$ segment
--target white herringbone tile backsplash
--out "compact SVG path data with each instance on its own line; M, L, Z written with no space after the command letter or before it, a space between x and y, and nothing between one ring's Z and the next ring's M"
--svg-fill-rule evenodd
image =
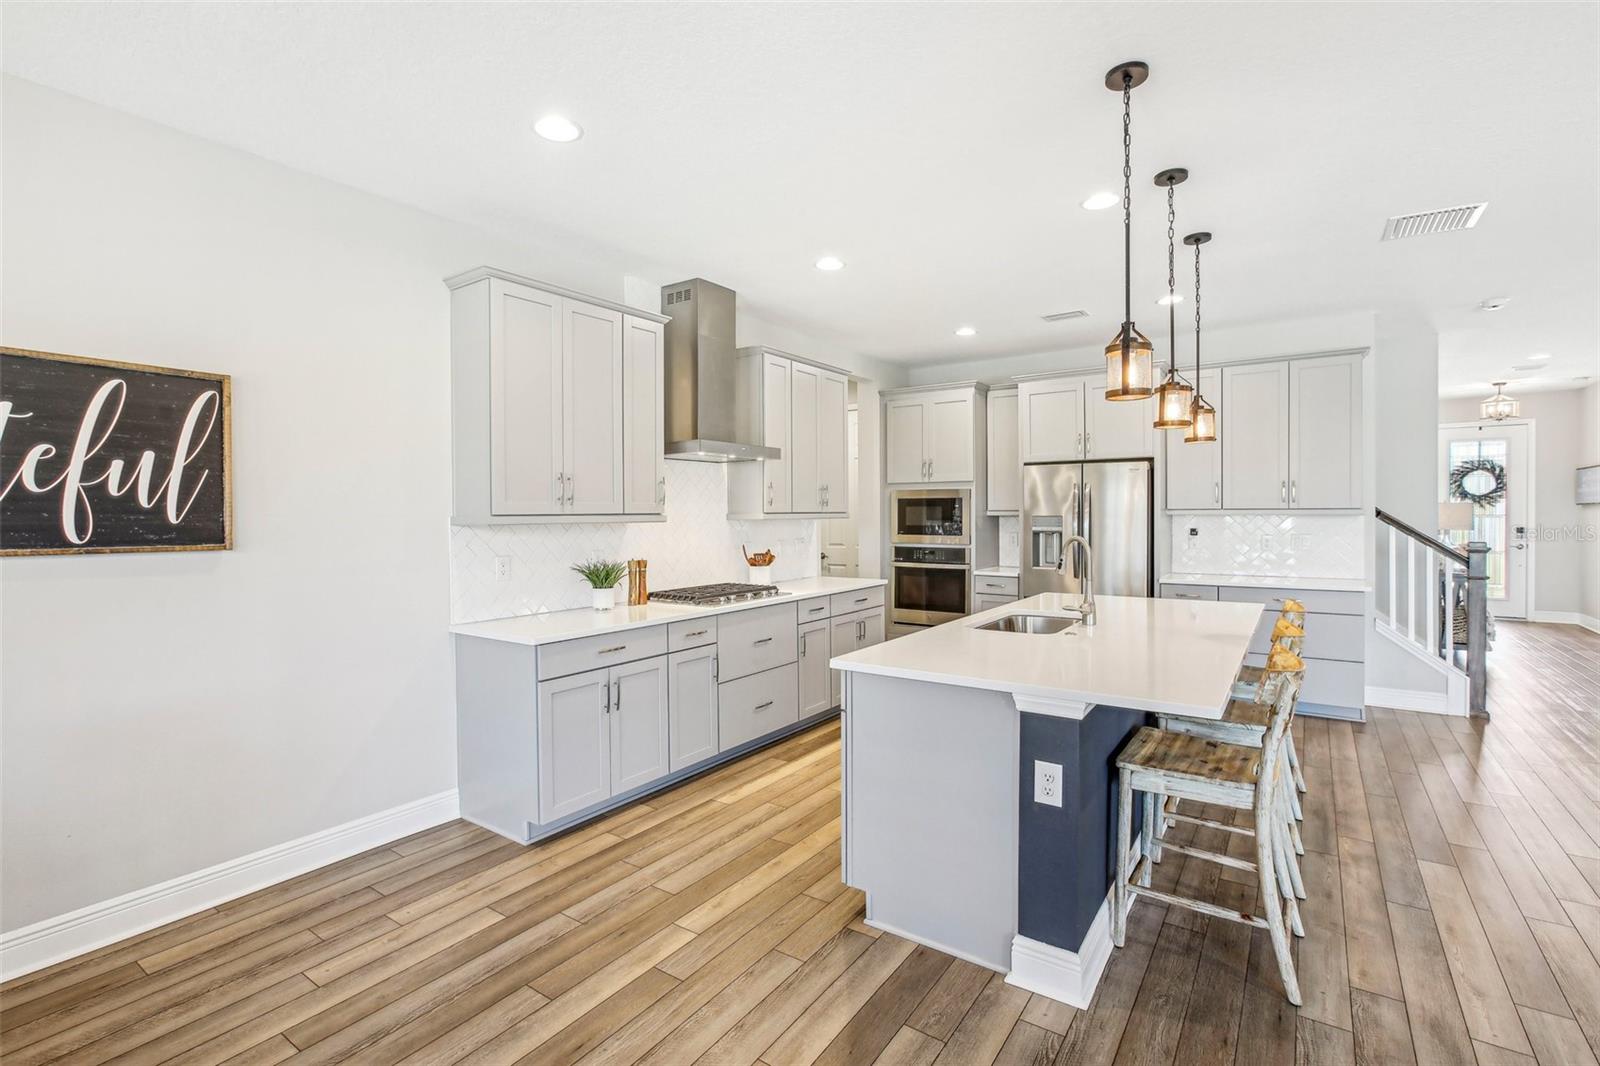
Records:
M747 581L740 544L754 552L768 547L775 552L774 581L815 576L819 571L819 522L807 520L728 521L727 516L726 465L675 461L667 463L667 521L648 523L603 522L451 527L452 623L457 623L590 606L590 588L568 567L593 558L649 560L648 581L652 589L722 581ZM495 578L495 557L510 558L510 577Z
M1180 573L1192 573L1361 579L1364 575L1366 554L1362 518L1357 515L1325 515L1240 513L1236 514L1170 514L1172 571Z

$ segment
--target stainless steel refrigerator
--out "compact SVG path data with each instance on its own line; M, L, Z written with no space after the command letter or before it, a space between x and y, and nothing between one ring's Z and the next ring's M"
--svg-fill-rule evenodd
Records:
M1056 463L1036 463L1023 465L1023 503L1021 516L1020 591L1024 597L1047 592L1081 594L1084 572L1083 549L1077 545L1063 558L1063 538L1076 534L1085 537L1092 549L1095 595L1153 596L1153 465L1151 460L1117 460Z

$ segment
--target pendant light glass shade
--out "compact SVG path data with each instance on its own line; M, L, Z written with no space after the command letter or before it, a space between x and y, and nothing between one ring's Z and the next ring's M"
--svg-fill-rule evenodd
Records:
M1169 364L1165 378L1156 391L1156 416L1152 425L1158 429L1187 429L1192 423L1190 408L1195 389L1179 376L1177 369L1175 313L1177 301L1175 286L1175 187L1187 179L1188 173L1185 168L1170 168L1156 175L1154 183L1167 189L1168 217L1168 294L1166 300L1169 317Z
M1502 381L1493 383L1496 389L1495 395L1482 401L1480 406L1481 418L1499 421L1520 416L1520 405L1519 401L1503 393L1503 387L1506 383Z
M1197 393L1190 406L1190 423L1184 438L1186 443L1196 443L1213 442L1217 440L1217 415L1214 407Z
M1115 401L1146 399L1153 395L1152 343L1128 321L1117 336L1106 346L1107 370L1107 384L1106 399Z
M1195 389L1179 377L1175 369L1169 369L1166 378L1156 391L1157 415L1153 424L1156 429L1187 429L1191 424L1191 405Z

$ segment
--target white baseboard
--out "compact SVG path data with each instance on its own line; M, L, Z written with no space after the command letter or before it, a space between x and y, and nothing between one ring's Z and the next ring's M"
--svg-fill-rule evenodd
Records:
M1577 624L1591 632L1600 633L1600 617L1593 616L1580 613Z
M1365 705L1445 715L1462 716L1466 712L1452 708L1446 693L1423 690L1402 689L1373 686L1365 686L1364 697Z
M1007 983L1081 1009L1087 1009L1110 957L1113 946L1111 932L1111 898L1109 894L1093 920L1078 951L1074 952L1019 935L1013 938L1011 953L1011 970L1004 979Z
M1578 612L1548 611L1530 611L1527 620L1531 622L1544 623L1578 625L1582 624L1583 615Z
M73 957L453 819L459 816L458 793L453 789L339 825L223 863L0 935L0 980L7 980Z

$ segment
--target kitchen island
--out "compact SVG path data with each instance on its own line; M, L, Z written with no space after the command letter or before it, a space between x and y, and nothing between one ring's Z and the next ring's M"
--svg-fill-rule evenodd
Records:
M1095 626L1081 624L1076 596L1046 593L831 660L844 674L843 774L843 880L866 893L868 924L1007 974L1007 982L1079 1007L1086 1007L1111 951L1109 901L1115 834L1115 752L1152 713L1220 718L1263 607L1257 603L1203 602L1132 597L1098 597ZM1019 613L1044 619L1032 625L1055 632L1014 632L985 627Z

